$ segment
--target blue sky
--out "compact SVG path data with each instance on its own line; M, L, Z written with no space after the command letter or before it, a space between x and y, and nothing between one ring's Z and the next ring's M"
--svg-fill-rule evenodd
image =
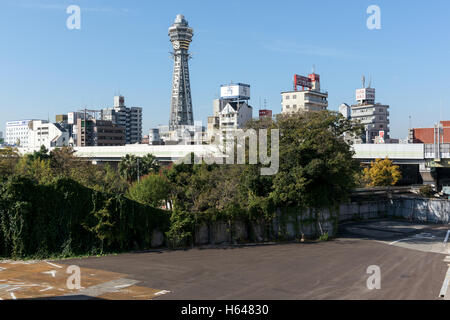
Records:
M0 130L4 131L5 121L30 118L54 119L54 115L78 110L84 107L95 108L111 106L114 94L120 91L126 98L127 106L143 106L144 130L168 122L169 114L172 64L168 52L172 50L167 33L177 13L184 14L195 33L191 49L194 58L190 62L191 82L195 119L204 121L212 112L212 100L218 96L220 85L231 81L250 83L255 117L261 101L267 100L267 107L280 113L280 91L291 90L293 73L308 74L313 68L321 75L322 87L329 92L329 109L336 110L341 102L354 103L355 88L361 87L361 75L372 76L378 102L390 104L391 137L406 138L410 115L414 127L430 126L441 118L450 120L450 31L450 2L446 0L414 1L347 0L343 1L283 1L193 0L189 1L99 0L2 0L0 14L0 37L3 41L0 52ZM381 30L370 30L366 27L367 7L376 3L381 9ZM66 8L72 4L81 6L81 30L68 30Z

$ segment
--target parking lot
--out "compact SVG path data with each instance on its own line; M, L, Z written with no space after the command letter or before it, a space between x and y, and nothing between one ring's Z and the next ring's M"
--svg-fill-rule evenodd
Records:
M448 250L448 226L416 224L400 221L381 220L368 222L345 224L340 227L339 237L333 241L258 245L210 247L181 250L166 250L57 261L50 262L59 266L77 265L82 268L81 281L84 291L76 292L47 292L46 296L85 297L107 299L316 299L445 299L449 297L444 283L449 269ZM372 275L367 273L368 266L379 266L381 273L381 288L369 290L366 280ZM25 268L22 275L16 268L15 281L22 281L26 275ZM9 299L7 287L0 288L0 298ZM7 269L0 271L0 282L12 281L5 278ZM121 287L111 280L125 280ZM62 288L65 284L66 275L59 280ZM47 274L41 273L40 278L48 280ZM439 297L445 288L446 297ZM39 277L35 277L33 281L38 282ZM95 278L92 274L103 275ZM35 296L39 296L39 292L34 291Z

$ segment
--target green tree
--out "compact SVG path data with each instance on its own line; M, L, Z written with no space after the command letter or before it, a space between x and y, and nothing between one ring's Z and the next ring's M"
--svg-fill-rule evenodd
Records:
M161 205L166 204L170 196L170 192L171 188L169 182L165 176L157 174L150 174L139 181L134 183L128 190L127 195L130 199L134 200L142 204L149 205L155 207L161 207Z
M37 159L44 160L49 160L51 157L49 153L49 150L43 145L42 144L39 151L35 151L31 154L27 154L26 157L27 157L31 160Z
M129 181L133 181L137 176L137 158L133 155L127 154L126 156L122 158L119 164L119 171L122 176Z
M354 176L360 166L353 158L353 153L343 137L346 132L355 133L359 128L336 112L323 111L319 112L296 113L289 115L281 115L274 124L280 131L280 167L279 172L274 179L272 197L278 205L320 209L325 208L333 208L347 199L350 192L355 186Z
M20 158L20 156L16 148L7 147L5 148L0 149L0 181L5 179L9 176L13 174L15 170L15 168Z
M71 169L77 166L80 161L74 155L75 152L72 147L63 147L61 148L56 148L50 152L50 157L51 165L55 172L57 174L61 176L69 176Z
M15 173L21 176L29 178L29 179L41 184L45 184L49 183L53 180L54 176L51 168L49 159L42 159L38 156L39 157L29 156L25 156L20 159L15 169Z
M160 166L155 156L151 154L146 155L140 159L139 166L139 174L142 176L146 175L150 173L155 173L153 174L159 173L160 169Z
M107 163L102 169L103 175L100 191L101 191L113 194L125 194L130 184L120 175L121 174Z
M122 158L119 164L119 172L124 178L130 182L132 182L138 179L138 177L144 176L150 173L158 173L160 169L160 166L154 155L148 154L141 158L135 156L128 153L126 156Z
M368 186L376 187L379 186L395 186L402 176L400 171L399 166L393 164L393 162L387 158L383 159L377 159L373 162L371 162L370 168L364 168L364 180L366 181Z

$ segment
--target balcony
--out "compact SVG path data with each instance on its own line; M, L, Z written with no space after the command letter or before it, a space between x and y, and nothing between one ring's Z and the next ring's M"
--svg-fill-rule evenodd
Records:
M305 96L304 99L305 103L319 104L324 106L328 105L328 102L326 100L322 100L318 98Z

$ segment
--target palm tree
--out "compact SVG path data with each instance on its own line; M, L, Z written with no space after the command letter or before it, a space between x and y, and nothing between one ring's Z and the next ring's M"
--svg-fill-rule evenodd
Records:
M119 164L119 170L120 174L130 182L139 179L140 176L146 175L150 173L158 173L160 169L160 166L154 155L148 154L141 158L133 155L128 154L122 158Z
M138 172L142 175L145 175L149 173L158 173L160 169L160 166L155 156L151 154L147 154L147 155L141 158L140 161L140 172Z
M126 179L131 182L132 181L137 177L137 158L133 155L127 154L126 156L122 158L119 164L119 171L122 176Z

